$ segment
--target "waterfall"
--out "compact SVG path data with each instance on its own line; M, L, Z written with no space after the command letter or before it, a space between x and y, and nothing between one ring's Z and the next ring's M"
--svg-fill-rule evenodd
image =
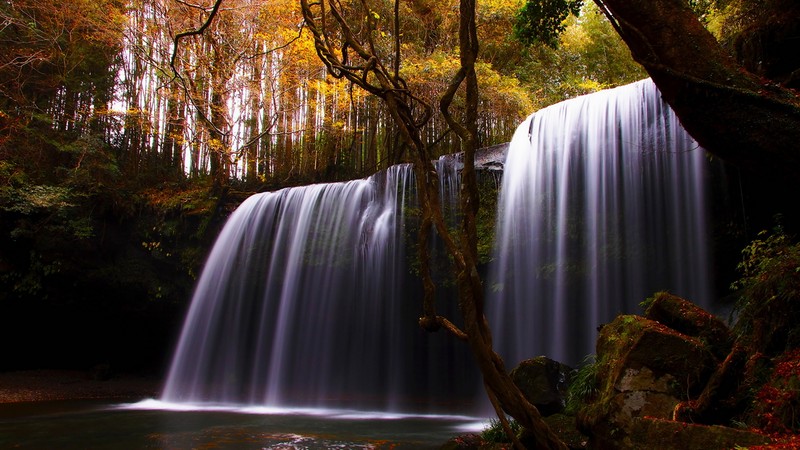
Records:
M574 365L593 352L598 326L619 314L642 312L638 304L659 290L667 290L706 307L710 300L705 180L708 164L704 152L681 127L678 120L649 79L637 83L576 98L548 107L530 116L516 131L507 155L497 218L495 258L487 282L490 320L495 334L495 346L509 365L540 354Z
M415 273L414 229L419 226L413 174L408 165L398 165L367 179L284 189L250 196L230 217L213 248L197 285L162 396L165 401L198 404L365 409L404 412L468 412L482 410L475 400L483 398L479 375L465 345L443 332L428 335L416 325L422 309L420 283ZM617 314L639 312L638 303L658 290L669 290L704 305L709 297L704 192L706 163L703 150L686 134L649 79L631 85L570 100L537 112L519 126L507 154L496 228L496 249L487 275L487 309L497 348L510 368L522 359L542 354L573 364L593 351L597 327ZM442 198L448 220L456 220L459 164L440 162ZM456 318L455 301L439 301L439 313Z
M444 401L471 396L475 374L456 379L459 372L474 373L463 345L444 336L428 335L416 325L421 311L420 291L408 268L404 228L406 210L415 206L414 175L409 165L399 165L368 179L292 188L254 195L241 204L227 222L215 244L196 287L162 396L164 401L205 404L378 409L388 411L435 410L437 397Z

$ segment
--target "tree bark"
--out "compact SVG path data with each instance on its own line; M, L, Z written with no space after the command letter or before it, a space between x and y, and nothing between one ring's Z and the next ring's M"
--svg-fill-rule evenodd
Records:
M402 140L409 149L413 161L422 218L419 233L420 269L423 285L423 316L419 320L420 326L430 332L444 328L460 339L467 341L481 371L490 399L534 435L538 449L567 449L542 419L537 409L526 400L505 369L502 359L493 351L491 333L483 310L483 285L477 270L477 237L475 218L478 207L478 194L474 166L474 154L477 147L477 122L478 86L474 65L479 51L475 23L475 0L460 0L460 22L459 35L461 67L442 99L440 108L448 124L459 136L464 154L464 168L462 174L462 212L464 220L460 237L451 233L444 220L438 189L438 176L432 163L429 149L422 139L422 130L431 118L431 109L423 100L412 93L399 73L400 43L398 8L394 16L395 42L393 59L379 56L372 40L375 24L371 15L358 31L346 20L338 2L300 0L307 27L314 37L318 55L333 77L346 79L383 100ZM458 284L459 305L464 321L464 332L446 318L436 314L435 287L429 268L428 240L435 229L451 257ZM466 88L466 112L460 121L450 114L449 105L463 83ZM341 44L330 37L340 33ZM386 64L388 58L393 64Z
M482 281L478 273L476 216L479 208L479 197L474 160L478 142L478 113L479 87L475 69L479 48L475 19L476 7L475 0L460 0L459 37L460 68L440 102L440 109L449 126L459 137L463 154L463 162L461 192L461 212L463 216L460 244L459 248L451 250L456 267L459 295L459 305L464 322L465 329L463 334L480 368L488 395L494 405L499 406L498 414L506 432L510 432L502 415L507 413L532 434L538 449L567 449L565 445L543 420L538 410L524 396L510 376L500 356L493 350L492 335L484 311L484 290ZM449 108L456 91L463 83L465 90L465 110L463 119L459 121L450 113ZM516 447L521 447L519 440L511 434L510 438Z
M794 179L800 174L800 100L795 92L770 83L745 71L700 22L685 0L594 0L608 17L630 49L635 60L642 64L680 120L685 129L709 152L743 169Z

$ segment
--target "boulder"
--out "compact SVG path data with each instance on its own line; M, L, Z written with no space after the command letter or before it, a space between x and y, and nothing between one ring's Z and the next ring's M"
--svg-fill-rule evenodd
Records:
M671 420L674 408L683 400L700 392L716 366L716 360L707 347L700 339L680 333L658 322L639 316L627 315L617 317L613 322L602 327L597 344L597 367L598 391L590 403L579 411L577 421L580 430L592 437L592 443L600 448L613 448L602 443L631 437L633 422L644 417Z
M617 317L612 323L602 327L597 343L597 359L600 364L605 363L610 371L614 385L625 380L636 380L627 373L631 370L637 372L644 368L650 369L655 380L668 375L676 380L666 383L677 389L676 393L682 395L702 387L716 366L716 360L703 342L697 338L685 335L660 323L640 316L625 315Z
M597 343L594 390L584 406L577 412L576 421L579 430L589 436L589 449L636 449L645 448L702 450L729 449L769 444L771 440L767 435L719 425L739 416L745 403L739 392L748 390L746 374L755 372L751 369L764 360L762 356L751 356L741 344L733 345L731 332L723 322L681 298L665 293L658 293L646 312L646 317L631 315L618 317L611 323L601 327ZM766 411L759 412L768 417Z
M655 293L654 299L650 304L645 313L645 317L658 322L685 335L698 338L707 345L712 354L719 360L723 360L730 353L734 339L731 331L723 321L694 304L684 299L666 292Z
M621 450L629 449L656 448L660 450L718 450L740 448L767 444L771 441L769 437L753 432L716 425L703 425L644 417L635 419L631 423L628 434L624 439L614 439L610 442L604 443L596 442L593 448Z
M574 370L568 366L543 356L534 358L523 361L511 371L510 375L523 394L539 411L545 417L561 412L565 409L568 385Z
M588 442L588 437L577 430L574 416L570 416L562 414L555 414L544 418L544 420L553 432L566 444L568 449L583 449L587 448ZM536 448L534 443L529 440L525 430L523 430L521 437L522 444L526 444L526 448Z

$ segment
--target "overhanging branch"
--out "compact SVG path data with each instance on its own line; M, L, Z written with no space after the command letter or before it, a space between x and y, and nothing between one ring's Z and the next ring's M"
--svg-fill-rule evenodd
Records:
M170 66L174 74L178 74L175 64L180 40L186 37L200 35L210 26L221 7L223 0L216 0L210 11L208 16L203 24L199 28L182 32L175 35L173 42L173 49L170 61Z

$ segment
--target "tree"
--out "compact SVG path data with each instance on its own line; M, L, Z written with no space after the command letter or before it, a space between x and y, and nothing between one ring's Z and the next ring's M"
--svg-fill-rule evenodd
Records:
M105 131L108 108L112 98L116 62L120 51L122 8L117 0L71 2L16 0L0 2L0 114L0 157L14 159L22 166L28 166L35 172L42 161L31 152L22 159L16 149L30 146L19 144L26 139L36 140L42 138L37 147L48 148L41 156L53 157L59 143L67 142L89 132L101 134ZM3 145L6 141L17 141L7 147Z
M515 37L524 43L529 44L540 42L551 47L557 47L560 34L566 29L565 19L571 14L578 15L582 6L583 0L528 0L519 12L513 29Z
M757 76L744 69L704 26L687 1L681 0L595 0L631 50L635 60L643 65L688 132L708 151L744 169L795 180L800 171L800 99L796 92ZM781 4L780 14L796 19L800 16L796 2L769 2Z
M429 332L444 328L469 345L483 376L488 395L503 423L507 412L531 432L539 448L566 448L542 420L538 410L526 399L510 377L501 358L493 351L491 333L484 312L483 285L477 270L477 239L475 215L478 209L478 195L474 164L474 156L478 141L477 115L478 109L478 81L475 68L478 52L475 0L461 0L459 6L459 43L460 67L440 100L439 108L448 125L458 135L463 155L461 205L463 217L461 232L456 237L447 229L438 196L438 178L431 162L430 149L420 137L432 114L432 107L409 89L400 72L402 52L399 0L394 1L391 22L380 22L381 14L365 0L349 3L339 0L301 0L303 15L309 29L314 36L317 53L334 77L344 78L383 100L413 158L422 217L419 235L420 262L424 288L423 309L420 325ZM434 228L451 256L458 287L460 309L464 324L463 331L447 318L437 314L435 306L435 287L430 272L427 240ZM462 86L464 91L463 113L457 114L451 110L453 100ZM518 446L522 447L511 432L507 430Z

